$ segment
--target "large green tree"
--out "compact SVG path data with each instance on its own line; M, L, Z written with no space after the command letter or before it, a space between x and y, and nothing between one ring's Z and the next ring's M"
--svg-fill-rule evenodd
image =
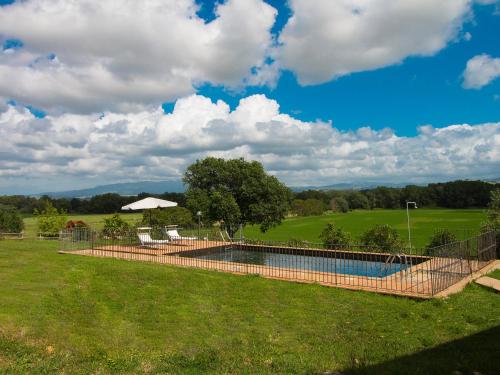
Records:
M231 235L233 234L239 224L258 224L263 232L280 223L290 209L292 194L290 190L275 177L267 174L259 162L240 159L227 160L219 158L208 157L203 160L199 160L187 168L183 180L187 187L186 195L188 208L194 213L201 211L204 219L212 222L223 221Z

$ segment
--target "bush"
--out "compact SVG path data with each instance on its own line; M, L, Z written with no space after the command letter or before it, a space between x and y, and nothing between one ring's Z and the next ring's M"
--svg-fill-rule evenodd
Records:
M69 220L66 224L66 229L82 228L88 228L89 226L84 221L80 220L75 220L77 221L71 220Z
M17 211L13 208L0 208L0 232L9 233L20 233L24 228L24 223L21 217Z
M40 211L37 209L34 210L34 214L38 217L38 230L42 235L47 236L57 236L60 230L64 229L66 224L67 220L66 212L61 209L60 211L51 204L53 203L46 201L43 209Z
M352 239L350 233L343 230L343 229L337 227L332 223L328 223L325 227L319 236L322 241L324 246L328 248L331 248L348 246L352 243Z
M458 239L454 233L447 229L441 229L436 231L435 231L433 235L430 239L430 241L426 248L429 249L436 247L441 246L458 241Z
M121 218L120 214L115 214L110 218L104 219L103 235L115 239L121 236L129 230L130 228L129 224Z
M308 242L304 240L292 238L285 242L287 247L298 248L307 248L308 246Z
M488 216L487 214L488 219L487 223L483 224L482 231L494 230L496 233L496 246L497 258L500 258L500 189L496 189L491 192L491 196L489 205Z
M341 197L335 197L337 198L333 198L330 202L330 209L335 212L340 212L345 213L349 211L349 204L345 198Z
M190 226L194 224L193 217L191 211L183 207L175 207L164 209L156 209L148 210L144 211L143 216L141 223L143 225L147 225L153 227L163 227L169 225Z
M320 200L311 198L306 200L298 199L294 200L292 204L292 211L299 216L309 216L322 215L326 209L325 204Z
M373 227L360 236L360 240L363 245L381 247L384 251L391 252L396 252L402 247L402 243L400 237L398 233L395 229L388 225L382 225L378 224Z
M69 220L66 224L66 230L71 232L71 234L73 241L88 241L90 238L90 229L88 224L81 220Z
M368 198L364 194L355 191L348 194L346 198L348 202L350 210L351 209L368 209L370 208L370 204Z

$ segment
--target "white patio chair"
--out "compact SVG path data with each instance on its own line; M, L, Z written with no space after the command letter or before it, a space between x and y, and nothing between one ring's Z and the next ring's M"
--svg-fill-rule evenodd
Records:
M162 245L170 243L170 240L156 240L152 239L149 233L142 232L138 232L137 235L140 241L142 246L154 248L158 246L158 245Z
M165 227L165 230L167 235L172 241L191 240L196 240L199 238L195 237L185 236L181 236L178 232L177 228L169 227Z

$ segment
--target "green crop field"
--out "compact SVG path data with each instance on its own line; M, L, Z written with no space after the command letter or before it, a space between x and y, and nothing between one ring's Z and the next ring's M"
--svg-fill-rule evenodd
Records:
M257 226L248 226L243 230L246 238L282 241L297 239L318 242L320 232L327 223L333 223L350 232L355 238L375 224L388 224L397 229L403 240L407 242L407 222L405 210L357 210L346 213L329 213L321 216L288 218L279 226L262 234ZM422 247L426 245L430 237L437 228L447 228L451 230L461 239L474 234L480 227L481 223L486 220L486 211L478 209L455 210L449 209L419 209L410 211L413 247ZM69 215L68 219L84 221L94 228L98 229L102 228L105 218L113 216L110 214L105 215ZM34 237L36 233L36 217L31 216L24 219L26 228L25 230L28 237ZM142 214L138 213L119 214L128 222L132 224L141 220Z
M286 219L281 225L262 234L257 226L247 226L244 230L245 237L279 241L285 241L291 238L318 242L320 233L327 223L333 223L357 237L362 233L375 224L388 224L397 229L403 240L407 241L408 236L406 210L357 210L347 213L333 213L311 217L298 217ZM486 220L486 211L478 209L455 210L451 209L418 209L410 211L411 228L414 247L424 247L436 229L445 228L452 230L460 239L473 234L480 228L481 223Z
M2 240L0 247L0 374L320 374L340 371L345 374L472 374L475 370L485 375L498 373L500 366L500 295L476 285L470 285L462 292L446 299L421 301L347 290L246 276L122 260L58 254L56 241L22 240Z

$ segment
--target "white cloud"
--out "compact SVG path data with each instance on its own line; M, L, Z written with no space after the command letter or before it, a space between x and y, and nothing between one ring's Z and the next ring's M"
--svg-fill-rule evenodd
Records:
M197 6L193 0L164 1L160 0L135 1L47 0L27 0L0 8L0 39L16 38L22 40L24 48L0 52L0 97L17 100L48 110L66 110L82 113L105 110L130 111L161 103L194 92L196 85L205 82L233 87L251 83L264 84L275 79L274 72L267 67L265 61L272 43L270 31L277 11L261 0L229 0L216 8L217 17L207 24L196 15Z
M56 190L69 181L76 181L80 185L90 185L92 180L109 183L115 181L179 179L187 165L196 159L210 155L229 158L244 157L261 161L269 171L292 185L316 185L350 181L374 180L384 182L412 182L481 177L497 177L500 169L500 122L476 125L460 124L437 129L429 125L420 127L415 137L399 137L390 128L378 131L365 127L353 132L341 132L325 122L303 122L279 111L278 103L261 95L244 98L232 112L224 101L214 103L207 97L194 95L178 100L172 113L165 115L161 109L130 113L107 113L102 116L92 115L51 115L39 120L28 111L20 107L7 106L0 114L0 190L24 184L24 191L38 191L41 181L47 189ZM37 181L37 186L30 186L28 181Z
M328 81L350 73L371 70L398 63L408 56L430 56L445 47L447 43L456 37L464 20L470 14L470 0L449 0L445 1L427 0L314 0L290 0L290 6L293 13L279 38L282 45L280 52L280 61L283 67L296 73L300 84L315 84Z
M0 8L0 42L10 38L22 39L23 47L0 51L0 99L12 99L55 113L89 113L108 110L123 112L141 111L195 92L199 84L208 83L236 90L249 86L275 85L282 69L292 70L302 84L322 83L350 73L375 69L398 63L408 56L427 56L436 53L457 36L463 22L470 14L471 0L334 0L290 0L293 14L279 36L277 46L271 31L277 11L262 0L228 0L216 8L216 19L207 23L196 15L198 7L194 0L99 1L87 0L24 0ZM470 33L463 36L467 41Z
M500 76L500 58L494 58L486 54L484 54L475 56L468 61L463 75L464 76L463 87L469 89L479 89L488 84Z

